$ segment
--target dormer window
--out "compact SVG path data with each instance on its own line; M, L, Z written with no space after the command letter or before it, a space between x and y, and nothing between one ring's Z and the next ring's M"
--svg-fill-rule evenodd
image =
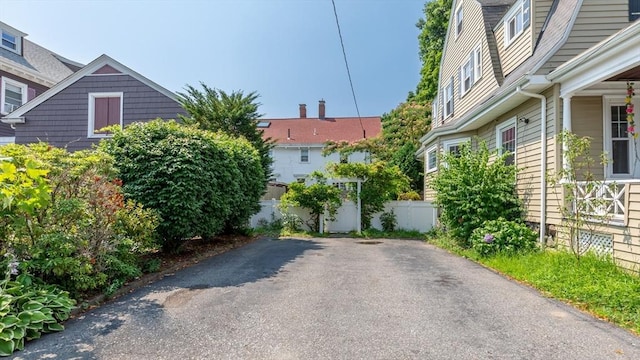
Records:
M28 98L28 89L27 85L4 77L2 77L0 83L0 102L3 106L0 110L0 114L9 114L27 102Z
M22 55L22 39L26 34L18 31L5 24L0 22L0 47L15 53Z
M521 0L516 3L512 9L507 15L504 25L505 29L505 46L510 45L530 24L530 0Z

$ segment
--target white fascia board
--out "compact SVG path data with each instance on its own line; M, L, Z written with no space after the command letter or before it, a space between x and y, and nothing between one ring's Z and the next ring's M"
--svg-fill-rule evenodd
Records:
M561 96L569 95L601 82L610 77L634 67L640 65L640 22L636 22L627 28L588 50L547 75L548 80L561 83Z
M0 70L2 70L27 80L40 84L44 86L51 87L55 85L56 81L43 75L39 73L34 70L4 58L0 57Z
M43 93L19 108L15 111L7 115L8 118L21 117L27 112L34 108L82 78L91 74L102 67L108 65L119 71L123 74L130 75L141 82L163 94L174 101L178 102L176 94L166 89L113 59L107 55L103 54L79 70L58 83Z
M25 122L25 118L23 117L4 117L0 119L1 122L7 124L24 124Z

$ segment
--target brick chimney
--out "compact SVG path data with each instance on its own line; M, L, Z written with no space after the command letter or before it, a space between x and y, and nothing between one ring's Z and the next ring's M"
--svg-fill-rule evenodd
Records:
M306 118L307 116L306 104L299 104L299 117L302 118Z
M325 102L323 99L319 101L318 116L319 119L325 119L325 114L326 116L325 109Z

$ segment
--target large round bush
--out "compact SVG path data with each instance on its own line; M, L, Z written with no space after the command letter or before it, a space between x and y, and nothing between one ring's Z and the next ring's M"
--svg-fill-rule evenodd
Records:
M158 119L150 122L133 124L122 130L116 130L111 139L100 144L101 148L113 156L122 180L125 195L149 207L157 210L161 218L158 231L165 250L175 250L180 244L182 239L198 236L209 237L220 233L226 229L233 229L244 226L248 221L250 216L259 210L259 199L264 191L265 177L257 151L246 140L178 124L174 121L164 121Z

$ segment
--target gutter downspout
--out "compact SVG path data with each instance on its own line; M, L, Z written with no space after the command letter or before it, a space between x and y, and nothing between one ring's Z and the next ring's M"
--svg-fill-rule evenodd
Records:
M546 183L547 141L546 143L547 131L547 115L546 111L547 107L547 101L546 97L540 94L523 91L519 85L516 90L516 93L526 96L539 99L541 100L541 174L540 172L541 179L540 183L541 189L540 214L540 234L539 241L541 245L545 245L546 229L546 198L547 194Z

